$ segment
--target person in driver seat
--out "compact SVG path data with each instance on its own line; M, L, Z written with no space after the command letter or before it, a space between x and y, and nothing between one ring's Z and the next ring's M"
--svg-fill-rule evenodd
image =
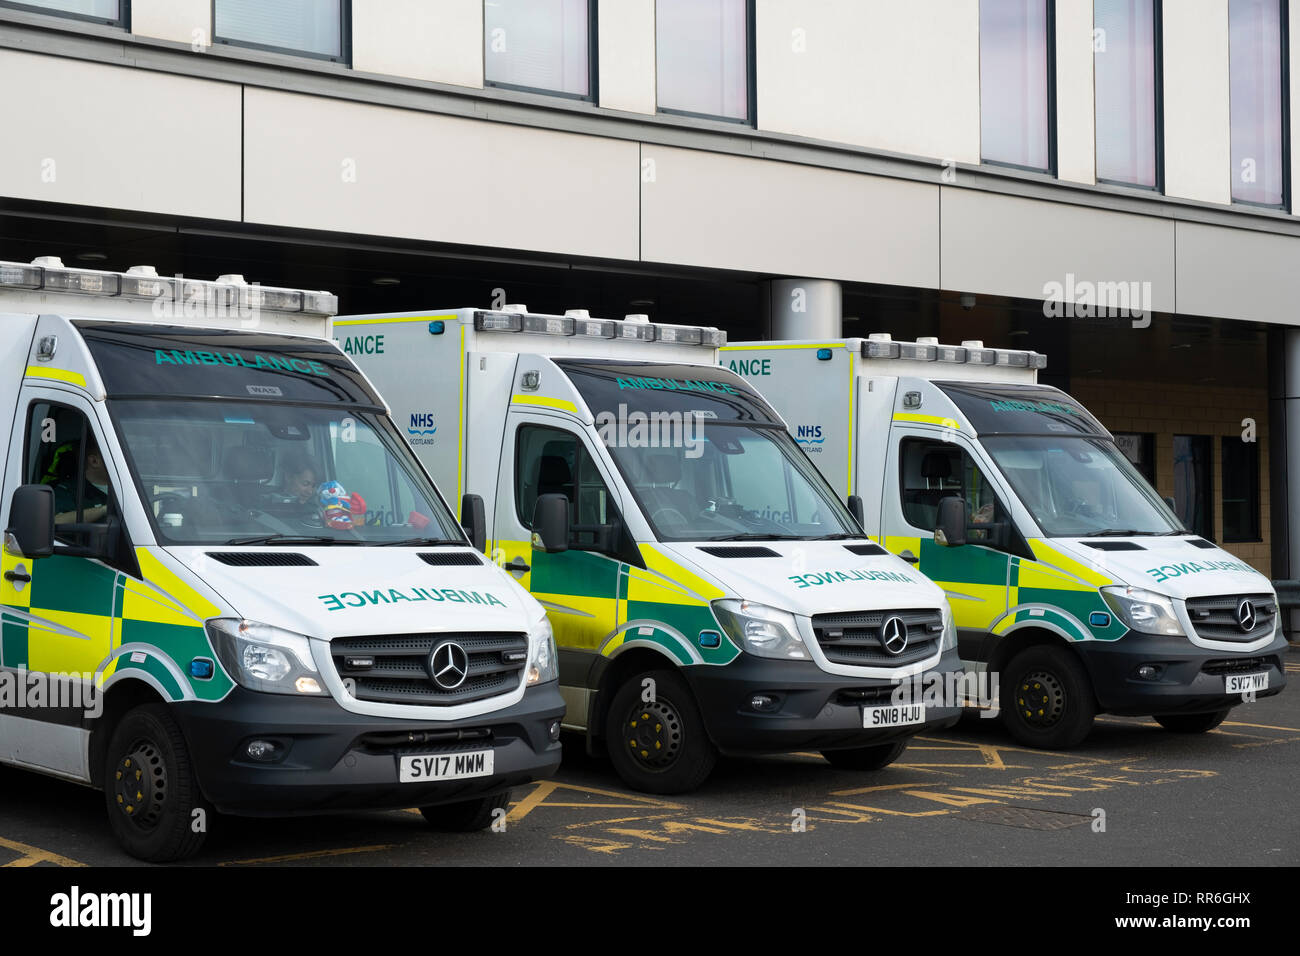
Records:
M103 457L93 436L89 436L85 459L85 479L78 480L80 441L63 442L56 450L42 482L53 487L55 500L55 525L78 523L78 485L80 485L82 511L81 523L95 523L104 521L108 513L109 476Z

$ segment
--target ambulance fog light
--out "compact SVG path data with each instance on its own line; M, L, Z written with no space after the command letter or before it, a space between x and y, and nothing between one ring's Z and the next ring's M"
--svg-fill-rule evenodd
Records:
M751 709L757 712L772 712L779 709L780 703L779 699L773 696L766 694L754 694L749 701L749 705Z
M1159 680L1163 672L1163 666L1156 664L1143 664L1136 669L1136 676L1141 680L1154 681Z
M247 742L244 748L244 752L249 759L262 763L273 763L278 761L283 757L282 746L277 741L262 739L255 739Z
M550 726L548 733L551 741L557 741L560 739L561 731L561 722L558 720L553 720Z

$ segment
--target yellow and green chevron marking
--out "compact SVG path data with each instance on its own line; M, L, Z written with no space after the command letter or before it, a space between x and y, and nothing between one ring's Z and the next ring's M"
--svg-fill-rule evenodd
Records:
M208 681L189 676L189 662L197 657L215 658L202 623L221 611L181 579L145 547L136 551L143 577L138 579L91 559L57 555L32 561L5 554L2 561L5 572L22 563L33 580L19 592L10 581L0 579L0 662L4 667L56 673L100 673L100 680L134 669L151 675L172 701L182 699L219 700L233 685L219 666Z

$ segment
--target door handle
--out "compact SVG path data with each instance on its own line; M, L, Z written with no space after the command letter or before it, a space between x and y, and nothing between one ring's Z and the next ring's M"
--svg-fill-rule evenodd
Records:
M915 564L919 563L919 558L908 549L900 552L898 556L909 563Z
M505 569L512 572L525 573L530 570L530 565L521 558L517 556L513 559L504 565Z
M30 575L23 570L10 570L3 573L4 579L12 583L19 582L30 583L32 579Z

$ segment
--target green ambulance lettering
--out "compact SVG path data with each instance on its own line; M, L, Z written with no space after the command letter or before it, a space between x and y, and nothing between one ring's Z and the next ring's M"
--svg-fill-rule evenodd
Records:
M317 596L327 611L343 610L349 607L362 607L369 605L390 604L430 600L440 602L469 603L490 606L508 607L505 603L492 593L451 589L436 590L417 587L413 587L405 591L391 588L357 592L342 592L335 594L323 594Z
M788 579L800 589L834 583L858 581L888 581L902 583L915 583L911 577L897 572L881 570L854 570L844 571L835 570L824 572L790 576Z

